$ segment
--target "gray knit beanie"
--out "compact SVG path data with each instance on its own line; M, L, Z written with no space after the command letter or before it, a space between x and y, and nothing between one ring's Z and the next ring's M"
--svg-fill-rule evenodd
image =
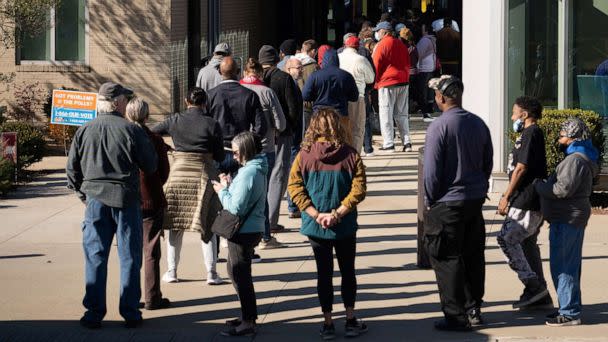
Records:
M269 45L263 45L260 49L259 51L258 58L259 63L263 65L274 65L279 61L279 57L277 52L275 48Z

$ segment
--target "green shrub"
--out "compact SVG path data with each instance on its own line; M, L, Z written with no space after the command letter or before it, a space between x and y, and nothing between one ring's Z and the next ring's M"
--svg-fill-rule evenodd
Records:
M0 194L4 194L9 191L12 187L13 182L15 173L14 166L13 162L9 160L3 159L0 158Z
M46 143L43 131L39 128L30 123L15 121L9 121L0 125L0 132L17 132L17 138L18 142L17 147L19 171L38 161L42 160L46 150Z
M577 117L584 121L591 131L593 145L599 150L600 154L599 160L602 160L605 152L604 147L605 138L602 131L602 119L600 115L592 111L576 109L566 109L562 110L552 109L545 109L542 114L542 119L537 123L543 131L545 135L545 141L547 165L549 174L553 172L558 164L564 159L564 155L560 150L557 142L561 128L562 123L566 121L569 117ZM514 142L518 134L512 132L510 135L511 140Z

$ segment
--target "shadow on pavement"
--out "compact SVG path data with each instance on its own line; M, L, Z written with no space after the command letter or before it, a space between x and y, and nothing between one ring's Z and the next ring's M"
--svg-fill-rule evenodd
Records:
M0 260L5 259L15 259L28 258L45 256L45 254L22 254L20 255L12 255L0 256Z

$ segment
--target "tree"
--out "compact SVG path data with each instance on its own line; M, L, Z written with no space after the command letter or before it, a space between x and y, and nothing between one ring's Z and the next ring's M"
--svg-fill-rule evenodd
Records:
M61 0L0 0L0 47L2 51L0 54L11 48L19 48L23 35L34 37L44 32L50 25L50 18L49 13L52 8L59 6Z

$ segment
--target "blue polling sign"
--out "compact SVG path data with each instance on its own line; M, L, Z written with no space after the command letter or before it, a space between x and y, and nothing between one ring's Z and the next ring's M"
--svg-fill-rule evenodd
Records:
M53 90L51 120L51 124L69 125L76 126L81 126L95 118L97 114L97 93L73 91L61 90Z

